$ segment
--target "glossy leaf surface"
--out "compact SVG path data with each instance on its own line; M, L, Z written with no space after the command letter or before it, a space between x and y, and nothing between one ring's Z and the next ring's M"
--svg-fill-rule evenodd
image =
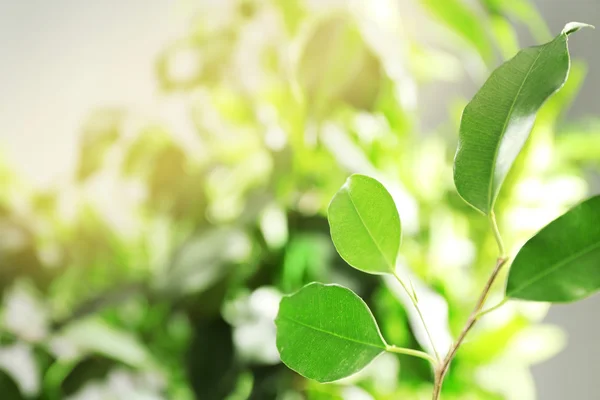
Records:
M376 274L391 273L394 269L401 238L400 220L396 206L391 196L384 186L376 180L367 176L355 174L351 176L336 194L329 205L328 214L332 240L340 256L349 264L355 268L368 273Z
M523 246L516 257L510 271L506 291L508 297L529 300L553 302L569 302L579 300L592 294L600 289L600 196L595 196L580 204L546 226Z
M322 382L331 382L351 375L361 370L386 349L386 344L380 333L378 326L371 312L363 300L350 290L341 286L311 283L292 295L282 299L276 320L277 330L277 347L283 362L289 367L305 377Z
M568 76L570 61L567 43L567 36L585 25L570 23L555 39L545 44L524 49L494 71L464 110L460 127L459 142L454 165L454 180L458 192L465 201L485 214L489 214L493 208L495 200L506 177L513 163L526 141L534 124L537 111L551 95L562 87Z

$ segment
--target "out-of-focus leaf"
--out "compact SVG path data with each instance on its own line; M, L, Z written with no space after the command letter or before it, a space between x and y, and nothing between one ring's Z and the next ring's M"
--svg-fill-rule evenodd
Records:
M152 166L156 164L156 159L158 152L172 144L172 140L169 134L164 128L157 126L148 126L141 131L138 136L131 144L124 158L122 166L122 171L125 176L137 176L146 177Z
M228 395L224 400L248 400L252 392L254 381L252 374L249 372L244 372L239 376L234 389L233 392Z
M156 365L152 357L138 339L129 332L117 329L100 318L95 317L74 322L65 328L53 341L60 357L75 358L87 354L98 354L140 369L152 368Z
M345 102L357 108L371 109L379 91L379 84L382 74L380 62L364 40L356 22L348 15L336 14L318 18L307 32L302 43L296 66L296 77L299 84L315 107L320 113L334 102Z
M89 381L96 381L104 379L115 366L114 360L102 356L94 355L85 357L77 363L72 365L72 369L69 370L60 384L61 397L72 395L81 390Z
M168 292L181 294L190 293L199 293L208 288L229 273L230 268L236 261L240 261L246 258L250 250L251 245L244 233L235 229L223 228L208 231L193 237L184 244L176 255L172 265L165 275L161 275L157 285Z
M361 370L386 349L386 345L373 316L364 301L349 289L336 285L327 285L312 283L292 295L282 299L276 320L277 330L277 346L282 360L287 366L306 377L321 382L331 382L351 375Z
M84 181L100 169L103 165L107 153L113 144L119 139L121 127L124 117L124 111L113 109L104 109L97 111L91 115L84 125L81 140L77 176L78 181Z
M595 196L578 205L545 227L526 243L518 253L511 267L507 282L506 293L508 297L527 300L554 302L570 302L582 299L600 290L600 196Z
M282 296L276 289L269 287L262 287L249 294L240 296L225 304L221 313L228 323L234 327L233 337L239 359L253 364L268 365L274 365L280 362L279 356L275 344L276 330L273 322L276 317L279 303Z
M9 400L24 400L27 398L21 392L16 382L12 379L10 375L1 370L0 371L0 393L2 393L2 398Z
M596 165L600 163L600 121L595 120L591 120L583 124L575 125L567 127L557 138L557 143L556 150L560 157L570 162L592 163Z
M3 371L12 378L18 387L21 394L25 397L29 397L37 395L40 390L40 370L31 347L23 343L16 343L14 345L0 348L0 373ZM11 386L8 378L3 381L0 374L0 385L6 384L8 394L11 390ZM2 391L0 397L12 400ZM15 398L20 398L20 395Z
M495 16L490 19L490 26L502 55L504 59L508 59L518 52L519 48L518 38L516 33L509 21L502 17Z
M487 11L494 15L505 17L508 16L512 17L527 25L534 38L539 42L547 41L552 37L551 33L542 17L531 0L482 0L481 2L487 9Z
M513 58L496 69L464 110L461 122L458 148L455 156L454 179L457 190L465 201L485 214L491 213L497 196L504 180L530 133L538 110L550 95L562 87L568 76L570 62L566 36L580 28L575 26L567 25L561 34L549 43L524 49Z
M323 234L304 234L293 237L286 248L281 273L281 286L284 291L288 292L297 290L308 281L316 279L323 275L327 269L334 252L332 247L330 238Z
M557 326L549 325L539 325L535 326L531 326L519 332L506 347L507 349L505 357L518 360L530 365L538 364L547 360L555 356L565 348L567 340L565 332Z
M225 71L223 67L230 59L235 41L235 34L232 29L208 34L203 37L180 41L172 45L160 56L156 65L157 76L162 87L165 91L188 90L206 81L213 82L221 77Z
M349 265L364 272L375 274L392 273L395 269L395 265L401 238L400 220L394 200L384 186L376 180L364 175L355 174L351 176L333 198L328 209L328 217L330 225L332 239L339 254Z
M236 361L231 328L225 321L220 318L196 322L194 329L194 336L189 349L186 353L188 378L198 398L210 400L217 400L224 399L235 387L239 372L239 366Z
M424 5L432 14L438 18L453 31L475 49L486 63L491 63L493 55L493 50L485 24L485 16L478 15L461 0L421 0Z

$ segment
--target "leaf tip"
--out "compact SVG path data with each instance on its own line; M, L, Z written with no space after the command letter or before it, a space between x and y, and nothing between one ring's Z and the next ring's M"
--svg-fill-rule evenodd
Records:
M561 33L567 35L568 35L577 31L583 28L588 28L595 29L595 26L589 24L578 22L570 22L566 24Z

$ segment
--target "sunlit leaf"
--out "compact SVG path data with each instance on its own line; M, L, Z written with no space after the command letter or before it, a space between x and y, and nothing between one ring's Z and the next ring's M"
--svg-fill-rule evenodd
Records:
M386 343L382 337L374 317L363 300L350 290L341 286L312 283L292 295L282 299L276 321L277 329L277 346L282 360L287 366L306 377L321 382L331 382L351 375L361 370L386 349Z
M595 196L580 204L546 226L523 246L517 255L510 270L505 294L509 297L527 300L554 302L571 302L587 297L600 289L600 196Z
M364 175L355 174L351 176L333 198L329 206L328 215L332 239L339 254L351 266L367 273L380 274L393 272L401 239L401 228L399 215L393 199L383 185L376 180Z
M550 42L522 50L513 58L496 69L464 110L461 123L459 142L454 165L454 180L458 191L465 201L485 214L489 214L492 210L499 191L514 161L527 139L535 121L536 113L549 96L561 88L567 79L570 63L566 37L581 26L569 24L562 33Z

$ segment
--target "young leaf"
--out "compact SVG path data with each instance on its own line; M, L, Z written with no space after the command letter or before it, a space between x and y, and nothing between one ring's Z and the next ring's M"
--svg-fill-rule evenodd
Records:
M335 381L351 375L361 370L386 349L386 344L371 312L363 300L350 290L341 286L311 283L292 295L283 298L280 304L279 312L275 322L277 326L277 347L283 362L291 369L308 378L323 382Z
M393 273L401 239L400 219L393 199L383 185L376 180L367 176L355 174L351 176L333 198L328 208L328 218L333 242L340 256L349 264L356 269L373 274Z
M580 204L546 226L525 244L518 253L509 272L506 293L508 297L528 300L554 302L570 302L584 298L600 289L600 196L595 196Z
M454 179L457 190L466 202L487 215L493 210L494 203L502 184L514 161L527 139L535 121L536 114L547 98L562 87L568 76L570 61L567 43L567 36L585 25L571 22L555 39L545 44L525 49L495 70L464 110L460 126L459 141L454 164Z

